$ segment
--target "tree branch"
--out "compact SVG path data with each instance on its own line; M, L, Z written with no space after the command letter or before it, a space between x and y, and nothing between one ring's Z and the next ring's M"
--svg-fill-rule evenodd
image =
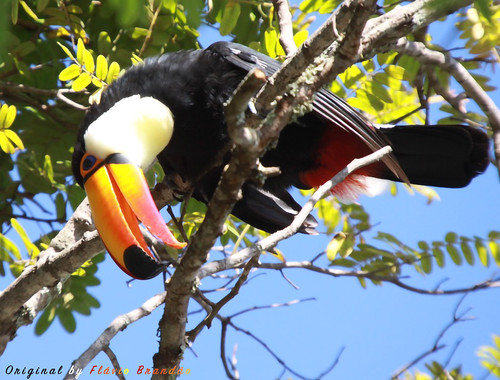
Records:
M465 311L458 316L458 310L465 296L460 299L460 300L455 308L452 319L440 332L434 342L432 347L423 353L418 356L413 360L395 373L390 379L398 379L402 374L421 361L425 358L437 352L446 347L446 345L440 343L444 336L452 327L458 323L463 322L469 320L464 318L469 310Z
M478 283L469 287L444 290L435 289L435 290L422 289L406 284L396 277L384 276L378 275L377 272L358 271L352 270L342 270L330 268L326 268L312 264L311 261L303 261L299 262L295 261L296 262L274 263L261 263L257 266L261 268L277 270L290 269L304 269L336 277L349 277L366 278L374 281L390 283L404 289L415 293L429 295L446 295L461 294L483 289L496 288L500 288L500 281L492 279ZM205 265L208 266L212 263Z
M294 40L292 17L289 7L288 0L272 0L279 23L279 27L280 33L279 39L280 43L284 50L287 56L289 56L296 52L297 50Z
M189 342L193 343L197 336L205 326L210 328L213 320L216 316L222 307L228 303L231 300L238 294L241 287L246 281L251 269L258 264L258 256L254 256L252 259L247 262L241 275L235 285L228 294L227 294L218 302L212 306L212 309L205 319L198 324L195 329L192 330L187 334Z
M6 345L13 337L18 328L23 325L32 322L37 313L47 305L50 299L49 295L54 293L50 290L59 286L78 268L85 262L105 249L91 221L90 210L85 200L77 209L66 225L52 241L48 249L40 253L36 263L25 268L21 275L4 290L0 294L0 308L2 312L0 316L0 354L4 350Z
M327 182L316 190L309 200L308 200L289 226L280 231L278 231L263 239L254 245L244 249L224 259L211 262L201 267L198 273L199 280L215 273L236 267L247 260L263 251L273 248L278 242L287 238L297 233L316 203L327 194L329 193L332 188L344 180L350 174L362 167L377 162L392 151L391 147L387 146L363 158L354 160L331 180Z
M148 300L140 307L120 316L116 317L98 338L90 345L88 349L79 356L72 364L73 368L83 369L102 351L106 352L109 348L110 341L120 332L136 321L151 314L155 309L163 303L167 292L163 292L154 296ZM64 379L67 380L71 380L76 379L77 374L75 373L71 374L67 373Z
M392 10L381 16L368 21L363 32L363 36L359 56L364 57L370 56L378 52L380 47L390 44L396 40L420 29L428 25L432 22L457 11L460 9L472 4L474 0L415 0L407 5L396 7Z

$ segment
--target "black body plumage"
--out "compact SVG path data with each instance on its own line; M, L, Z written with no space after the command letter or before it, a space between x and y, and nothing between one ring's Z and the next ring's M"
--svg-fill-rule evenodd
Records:
M89 125L121 99L132 95L151 96L168 106L174 116L174 132L170 143L157 157L165 171L167 184L180 193L193 192L193 196L203 202L208 203L218 182L222 168L229 158L229 140L225 125L224 105L251 67L259 67L269 75L279 67L278 63L267 57L241 45L229 43L217 43L204 50L176 52L148 59L143 63L131 68L104 91L99 104L94 104L86 114L80 131L73 159L73 169L76 179L81 183L78 167L85 150L83 135ZM314 112L307 114L285 128L276 147L268 151L262 159L264 166L280 166L281 175L267 179L262 189L251 181L244 185L242 198L235 207L232 213L258 228L272 232L287 226L300 208L286 190L291 186L309 188L315 184L305 182L303 174L315 170L329 130L334 128L362 142L359 156L388 143L394 147L393 165L400 171L399 164L412 183L451 187L463 187L475 176L484 171L488 163L488 140L485 134L472 128L459 126L442 127L396 127L392 129L376 130L358 112L327 90L322 90L314 101ZM398 180L393 169L381 164L367 173L382 178ZM302 232L312 233L316 224L312 216L303 226Z

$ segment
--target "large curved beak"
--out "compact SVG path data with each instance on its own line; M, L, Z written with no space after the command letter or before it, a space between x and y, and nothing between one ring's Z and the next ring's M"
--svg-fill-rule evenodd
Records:
M84 185L89 201L95 225L109 253L118 266L129 275L138 279L151 279L164 270L164 266L148 246L144 239L139 226L138 219L154 235L163 241L166 245L178 249L184 248L186 244L178 241L167 227L154 203L142 170L135 165L126 161L122 155L112 155L85 179Z

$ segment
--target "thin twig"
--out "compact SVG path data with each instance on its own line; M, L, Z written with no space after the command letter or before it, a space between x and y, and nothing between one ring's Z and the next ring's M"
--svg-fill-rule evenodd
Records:
M469 292L484 289L496 288L500 287L500 281L498 280L492 279L484 281L469 287L444 290L435 289L431 290L418 288L407 284L395 277L378 275L378 271L346 270L342 270L330 268L326 268L314 265L310 261L290 262L292 261L284 263L262 263L258 264L259 268L279 270L288 269L304 269L336 277L350 277L365 278L380 282L387 282L409 291L420 294L431 295L449 295L469 293Z
M250 272L253 267L258 264L258 256L254 256L245 266L243 271L240 277L231 291L226 295L217 303L213 306L211 311L202 322L199 323L194 329L187 333L188 338L190 342L194 342L197 336L205 326L210 328L212 322L222 307L235 297L238 294L241 287L246 281Z
M106 346L104 347L103 348L103 352L107 355L111 362L115 371L115 375L121 380L125 380L125 377L122 371L117 358L113 351L108 347L110 346Z
M228 321L226 320L221 320L221 331L220 350L220 354L221 360L223 364L224 369L228 378L234 380L238 380L239 378L238 374L237 373L233 374L231 371L227 362L226 353L225 355L226 349L225 345L226 343L226 337L227 333Z
M151 42L152 38L153 30L155 26L160 12L164 2L160 2L156 10L153 15L147 34L138 55L140 57L142 57L145 51L148 47Z
M148 300L140 307L120 316L116 317L98 338L90 345L88 349L84 352L72 363L75 368L83 369L96 357L98 353L102 351L109 346L110 341L115 337L118 332L122 331L131 324L148 315L164 302L166 292L164 292L154 296ZM76 374L67 374L64 379L66 380L75 379Z
M312 297L309 298L293 300L285 303L274 304L261 306L254 306L250 308L237 312L227 317L231 319L246 313L251 312L257 310L269 309L273 308L284 307L292 306L297 304L309 301L316 301L316 298Z
M272 0L278 20L280 33L279 39L280 43L284 50L287 56L290 56L296 52L297 48L295 44L293 31L292 16L289 7L288 0Z
M395 373L392 377L392 379L397 379L405 372L415 365L420 362L427 357L441 350L447 346L440 343L446 333L455 325L458 323L470 320L471 319L465 319L464 317L470 309L466 310L459 315L458 310L467 295L466 293L463 297L461 297L454 310L453 316L451 321L442 329L436 338L434 342L432 347L423 353L418 356L413 360ZM456 344L453 351L456 350Z

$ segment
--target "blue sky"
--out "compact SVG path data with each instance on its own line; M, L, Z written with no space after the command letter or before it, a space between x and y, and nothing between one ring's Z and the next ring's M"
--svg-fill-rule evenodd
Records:
M263 270L250 275L251 281L243 287L238 297L222 309L221 314L227 315L258 305L268 305L300 299L316 298L293 306L253 311L233 319L235 324L252 332L263 341L295 371L312 379L328 368L343 348L338 365L326 378L331 379L388 379L397 370L431 347L439 333L449 323L462 296L428 296L412 293L389 284L378 286L369 284L366 290L353 278L334 278L301 270L288 270L285 275L300 289L293 288L278 272ZM378 224L374 231L389 231L410 245L420 240L442 240L448 231L469 236L484 236L493 229L500 229L500 204L498 174L492 167L465 189L438 189L441 200L428 206L422 196L409 194L401 188L397 198L387 194L374 198L363 198L359 200L371 215L371 221ZM68 335L56 321L44 335L35 338L32 326L22 327L0 360L0 378L14 379L18 376L5 376L6 367L58 367L63 364L65 370L88 347L116 316L136 308L153 295L162 291L161 277L148 281L135 281L129 286L125 283L130 279L107 257L97 273L102 285L89 290L101 303L101 308L94 311L90 317L77 316L77 332ZM499 289L469 293L458 308L474 319L453 326L441 340L446 347L428 360L447 361L458 341L460 345L451 357L451 365L464 364L464 371L481 378L485 371L475 353L481 345L490 344L492 333L500 334ZM149 367L158 346L156 332L162 313L161 307L150 316L130 326L112 341L111 346L121 365L132 373L141 365ZM243 379L273 379L282 375L282 366L253 340L229 329L225 354L230 356L236 343L237 367ZM186 379L226 378L220 359L220 323L215 321L212 328L201 333L192 349L185 353L183 367L192 370ZM447 268L434 270L432 274L424 277L409 269L407 281L415 286L432 289L446 279L443 288L470 286L500 273L495 263L484 269L478 262L472 267L465 265L458 267L447 260ZM328 240L324 237L296 236L278 246L289 260L310 259L325 248ZM89 372L93 366L110 366L109 360L101 353L84 371L80 379L95 379ZM445 46L459 45L449 32L441 43ZM204 314L196 313L190 316L189 328L193 328ZM210 279L204 279L202 287L208 290L217 286ZM39 231L36 225L29 229L30 237L37 239ZM4 288L13 278L0 278L0 288ZM261 259L272 262L277 260L267 255ZM199 310L198 304L192 302L191 311ZM493 98L498 105L500 97L497 91ZM486 73L495 77L500 84L500 74ZM212 294L214 300L222 298L223 294ZM287 372L283 378L297 378ZM127 378L146 378L136 375ZM416 368L424 369L422 363Z

